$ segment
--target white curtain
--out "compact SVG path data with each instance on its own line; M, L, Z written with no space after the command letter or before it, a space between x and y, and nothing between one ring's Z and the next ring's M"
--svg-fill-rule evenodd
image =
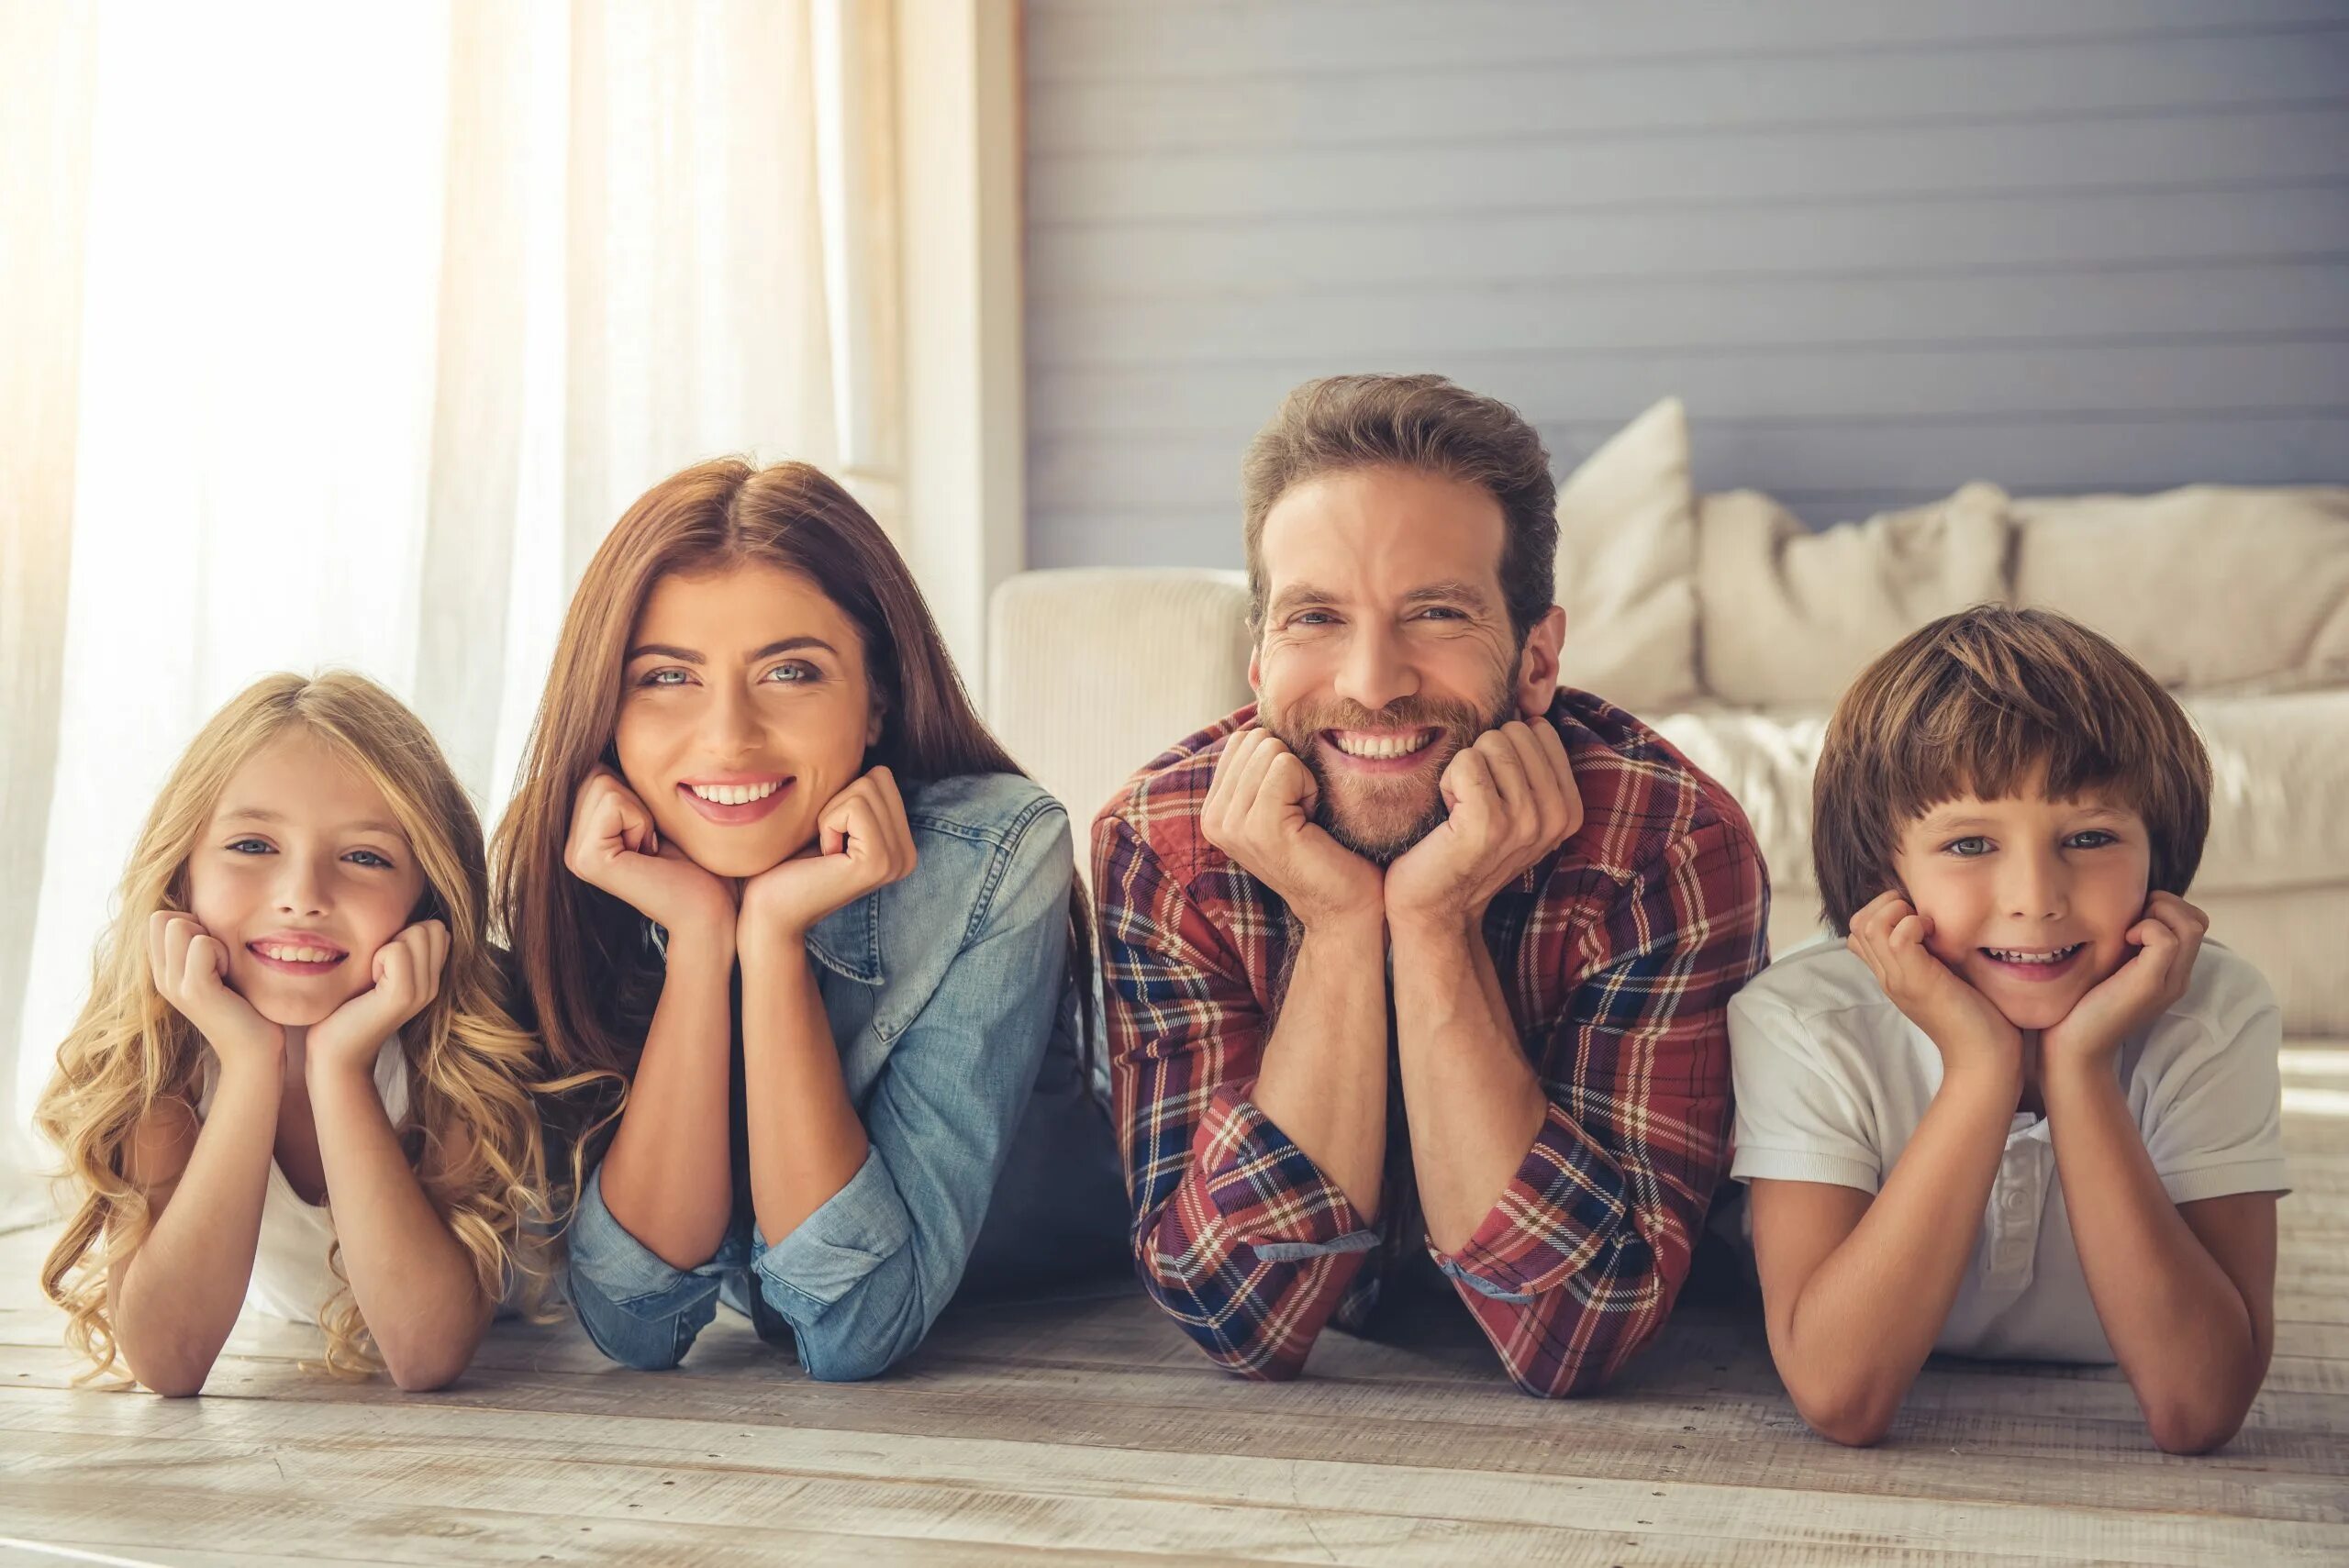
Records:
M807 459L842 474L892 523L898 429L888 6L852 0L464 0L427 6L31 4L0 11L0 505L7 508L0 550L0 1127L17 1168L46 1160L25 1131L57 1040L78 1006L120 865L163 773L206 714L261 673L346 665L384 681L431 724L489 823L503 805L567 595L603 532L641 489L686 462L725 452Z

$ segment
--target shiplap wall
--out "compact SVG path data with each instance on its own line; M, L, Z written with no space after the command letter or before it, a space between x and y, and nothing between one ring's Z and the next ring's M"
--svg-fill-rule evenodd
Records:
M1818 524L1940 495L1979 476L2023 493L2349 479L2349 0L1797 0L1626 5L1544 0L1028 0L1026 27L1029 543L1031 564L1238 563L1237 461L1245 441L1296 381L1342 370L1436 370L1514 403L1544 430L1561 471L1659 395L1688 400L1699 488L1764 487Z

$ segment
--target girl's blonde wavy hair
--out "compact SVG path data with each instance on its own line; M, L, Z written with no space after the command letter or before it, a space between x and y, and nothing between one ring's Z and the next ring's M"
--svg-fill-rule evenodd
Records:
M125 1173L130 1143L142 1120L168 1098L196 1106L207 1048L192 1024L156 991L145 936L153 911L188 909L187 863L233 774L256 752L297 727L327 743L380 791L417 856L427 886L411 920L440 918L451 936L436 997L399 1032L411 1107L398 1132L430 1200L473 1260L480 1287L492 1300L505 1297L511 1278L522 1309L538 1316L549 1270L523 1229L551 1220L543 1139L533 1093L570 1087L538 1083L539 1046L509 1015L487 924L484 843L477 815L428 729L395 695L357 673L332 671L309 680L285 673L262 678L220 709L186 750L150 811L125 872L111 924L95 952L89 999L59 1051L57 1071L38 1105L37 1125L62 1151L79 1200L40 1273L43 1289L69 1316L65 1340L93 1362L78 1382L106 1374L119 1352L107 1308L107 1275L142 1243L153 1223L146 1195ZM381 1365L344 1275L338 1241L328 1260L342 1288L320 1309L328 1370L339 1377L365 1377Z

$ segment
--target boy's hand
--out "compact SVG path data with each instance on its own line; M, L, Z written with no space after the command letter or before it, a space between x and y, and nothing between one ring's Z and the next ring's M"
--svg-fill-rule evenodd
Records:
M1944 1061L1944 1081L1989 1072L2012 1080L2019 1093L2023 1067L2021 1033L1990 1001L1928 950L1932 922L1914 910L1900 892L1889 891L1872 901L1853 917L1846 947L1866 962L1888 998L1935 1043Z
M428 1006L438 994L449 951L450 932L444 922L435 919L410 924L378 949L371 959L372 985L340 1005L331 1015L310 1029L306 1041L306 1073L353 1072L372 1076L378 1051L384 1041Z
M160 995L203 1035L224 1067L252 1065L275 1074L283 1072L284 1030L262 1017L247 999L228 985L228 952L191 914L160 909L150 916L148 931L150 971Z
M2076 1003L2068 1016L2042 1035L2043 1057L2050 1068L2106 1062L2128 1035L2157 1018L2184 996L2210 920L2205 913L2176 895L2156 891L2150 899L2143 917L2126 933L2125 940L2140 950Z

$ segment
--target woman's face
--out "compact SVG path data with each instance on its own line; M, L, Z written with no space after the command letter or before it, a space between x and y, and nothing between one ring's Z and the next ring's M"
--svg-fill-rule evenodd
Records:
M266 1019L287 1027L317 1024L372 984L374 952L408 924L427 885L417 860L380 790L318 740L296 729L257 751L233 774L187 864L189 913L228 951L228 984Z
M696 575L672 574L655 583L629 639L615 740L621 773L653 817L658 832L707 871L731 878L756 875L791 857L815 840L818 813L837 792L863 773L865 750L879 738L881 723L856 627L810 580L771 565L748 564Z

